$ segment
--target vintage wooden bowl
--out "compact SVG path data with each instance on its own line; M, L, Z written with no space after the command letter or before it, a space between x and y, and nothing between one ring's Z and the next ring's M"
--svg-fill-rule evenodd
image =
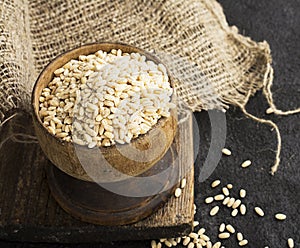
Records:
M40 74L34 86L32 96L33 118L33 122L36 134L42 149L51 162L64 172L71 176L81 180L92 181L102 180L108 177L112 178L114 175L116 180L120 177L119 173L111 172L107 174L107 167L102 165L109 163L117 172L121 172L124 175L136 176L150 169L155 163L161 159L169 148L175 136L177 124L176 109L173 109L170 117L166 118L161 118L155 126L146 134L142 135L135 139L129 144L107 147L100 147L96 149L90 149L84 146L75 145L71 142L67 142L54 136L44 127L38 114L39 108L39 98L43 88L54 78L54 71L62 66L72 59L76 59L81 55L86 55L94 53L99 50L107 51L108 52L112 49L121 49L124 53L137 52L146 56L146 58L157 63L161 63L156 57L138 48L129 45L117 43L109 43L105 42L86 45L77 48L61 55L54 59ZM125 151L129 152L133 147L137 150L141 151L141 158L133 159L123 155ZM174 93L171 102L175 101ZM84 166L81 161L85 161ZM172 86L172 78L170 77L171 83Z

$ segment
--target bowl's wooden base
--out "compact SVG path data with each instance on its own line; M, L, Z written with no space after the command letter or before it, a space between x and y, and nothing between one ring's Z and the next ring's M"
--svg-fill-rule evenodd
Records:
M62 209L57 203L50 192L45 172L45 168L51 168L52 164L48 161L42 152L38 144L18 143L8 140L0 149L0 208L1 212L0 219L0 239L14 241L49 242L71 243L86 242L90 243L102 241L121 240L148 239L166 237L172 237L188 233L192 230L193 214L193 205L194 201L193 190L194 181L193 158L192 144L188 140L192 137L191 128L191 120L179 125L178 130L181 134L181 144L177 135L174 144L177 148L180 148L178 153L180 173L186 168L190 167L185 174L187 179L187 184L182 193L181 197L177 198L171 196L167 202L153 214L146 218L133 224L108 226L90 224L76 219ZM30 117L18 117L3 127L0 133L0 140L4 140L12 124L19 123L14 132L33 130Z
M170 169L168 175L158 176L147 183L147 188L142 189L136 186L133 180L129 180L111 183L110 186L116 189L115 193L96 183L83 181L70 176L61 171L53 165L47 166L47 177L51 192L55 199L64 210L79 220L95 224L104 225L121 225L133 223L145 218L153 213L167 201L171 197L179 183L180 180L178 162L176 159L176 147L172 146L163 158L149 170L139 176L147 178L148 175L156 175L169 167ZM148 187L155 187L161 193L151 196L137 197L133 197L117 194L125 187L131 195L140 195L142 190L148 189Z

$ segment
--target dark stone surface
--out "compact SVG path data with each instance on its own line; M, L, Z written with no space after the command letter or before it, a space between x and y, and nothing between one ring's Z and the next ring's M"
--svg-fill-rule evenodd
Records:
M248 247L287 247L287 238L293 237L297 248L300 244L300 209L300 186L299 182L300 170L300 141L300 115L281 117L270 116L278 125L281 131L283 144L280 169L273 178L269 172L275 156L274 151L276 144L275 134L268 126L262 125L248 119L236 108L232 108L226 113L227 123L227 135L226 146L230 148L234 154L230 157L223 157L212 175L202 184L197 182L200 166L205 160L210 142L210 124L207 112L195 114L199 126L201 147L196 164L196 171L195 200L198 207L196 218L207 231L212 240L216 241L218 225L223 222L232 224L237 230L242 232L249 243ZM275 75L273 91L275 100L279 108L286 109L299 107L300 99L299 79L300 75L300 34L299 30L300 24L300 0L245 0L241 1L231 0L219 0L223 6L229 22L237 26L241 33L249 36L258 41L267 40L271 45ZM237 195L237 190L242 187L247 190L247 196L244 201L249 209L246 216L231 217L229 209L221 207L219 214L214 217L207 217L211 207L203 203L206 196L217 194L218 190L211 190L210 183L217 178L221 178L223 184L230 183L234 185L233 193ZM79 247L150 247L150 241L122 242L116 242L109 244L77 245L24 244L0 242L0 247L49 247L53 248L68 247L72 248ZM248 107L249 112L262 117L269 117L264 114L267 105L262 95L258 93L251 101ZM252 212L255 205L261 206L265 211L265 218L260 218ZM287 220L283 222L275 221L274 216L275 212L283 212L287 214ZM239 247L234 236L223 242L225 247ZM239 165L245 159L253 160L253 165L247 169L242 169Z

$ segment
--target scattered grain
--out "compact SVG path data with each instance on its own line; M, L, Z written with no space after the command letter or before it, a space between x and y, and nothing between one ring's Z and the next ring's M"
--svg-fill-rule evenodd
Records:
M206 228L200 228L197 233L199 234L197 235L201 235L200 236L204 234L206 230L204 229Z
M231 214L233 217L237 216L238 212L238 209L233 209L233 212L232 210Z
M209 204L213 202L214 200L214 198L212 197L208 197L205 199L205 203Z
M223 194L219 194L219 195L214 196L214 200L219 201L224 200L225 196Z
M225 198L222 203L223 205L227 205L229 203L230 197L229 196Z
M230 233L226 232L222 232L224 233L221 233L217 236L221 239L228 239L230 237Z
M180 197L182 192L181 188L176 188L175 193L176 194L174 194L176 198Z
M214 188L218 186L221 182L220 180L216 180L212 182L211 187Z
M187 183L186 178L183 178L181 181L180 185L181 189L185 188L186 184Z
M199 225L199 221L193 221L193 227L195 227Z
M168 240L167 240L163 242L165 243L164 244L168 247L172 247L172 243Z
M219 232L224 232L225 230L225 226L226 228L225 223L221 223L221 225L219 227Z
M282 220L281 221L286 219L286 215L282 213L278 213L274 215L276 216L274 217L278 220Z
M155 240L152 240L151 243L151 248L157 248L157 245Z
M198 239L198 235L199 236L197 233L193 232L192 231L189 235L189 237L194 239Z
M167 240L173 245L171 246L176 246L177 244L176 240L173 238Z
M264 211L259 207L255 207L254 209L257 214L262 217L264 216Z
M206 246L206 241L202 239L199 239L199 243L203 246Z
M227 226L226 224L226 228L230 233L234 234L232 233L235 233L235 230L233 226L229 224Z
M200 243L196 243L196 248L203 248L203 247Z
M235 202L235 198L231 197L228 202L227 205L227 207L232 207Z
M244 161L241 165L241 167L245 168L251 165L252 162L249 160Z
M246 190L242 189L240 191L240 196L241 198L245 198L246 194Z
M240 207L240 213L243 215L247 214L246 213L246 206L243 204L241 204Z
M216 206L211 209L210 214L211 216L215 216L218 212L219 210L219 206Z
M220 243L222 242L218 242L216 243L211 247L214 248L220 248L222 244Z
M183 241L183 245L186 246L190 243L191 238L190 237L186 237Z
M239 242L239 246L244 246L248 244L248 240L245 239Z
M227 187L223 187L222 190L222 191L225 196L229 196L230 193Z
M288 244L289 248L294 248L294 240L291 238L288 239Z
M230 189L234 188L233 187L233 185L231 184L227 184L227 188Z
M232 206L233 210L234 209L238 208L241 204L241 200L239 199L237 199Z
M201 236L200 234L200 239L201 239L207 242L208 241L210 241L210 239L207 235L203 234Z
M237 234L237 239L238 241L242 241L243 239L243 234L239 232Z
M208 248L212 248L212 243L213 242L209 241L206 243L206 247Z
M194 248L195 244L192 242L188 244L188 248Z
M223 154L229 156L232 154L230 150L226 148L223 148L222 151Z

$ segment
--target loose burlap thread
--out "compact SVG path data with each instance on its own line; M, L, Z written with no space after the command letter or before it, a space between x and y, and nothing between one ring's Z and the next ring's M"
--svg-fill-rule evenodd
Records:
M230 27L227 23L221 7L215 0L175 0L153 1L140 0L136 1L124 0L101 1L77 0L0 0L0 120L1 126L11 118L6 114L12 109L18 109L30 111L30 96L33 85L38 75L45 66L58 55L80 45L94 42L107 41L114 41L128 43L153 52L164 62L176 78L176 88L179 100L184 103L193 111L197 111L213 109L224 109L231 105L239 106L246 115L255 120L272 126L277 134L278 144L275 164L272 168L272 174L276 171L279 164L281 144L279 129L272 121L255 117L246 111L245 107L250 97L258 90L263 90L270 107L275 114L284 115L298 113L300 109L285 112L278 110L274 104L271 89L273 77L272 61L268 42L255 42L250 39L239 34L236 27Z

